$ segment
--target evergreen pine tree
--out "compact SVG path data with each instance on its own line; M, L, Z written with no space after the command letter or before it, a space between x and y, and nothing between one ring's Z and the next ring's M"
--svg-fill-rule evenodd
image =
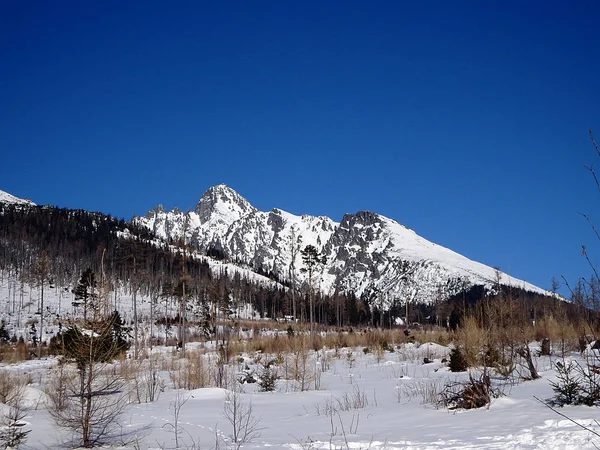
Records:
M451 372L463 372L467 370L469 366L464 354L461 350L457 348L453 348L449 356L449 368Z
M557 377L557 382L550 381L550 384L555 394L554 399L554 403L560 406L574 404L580 404L581 380L577 373L576 367L574 362L560 362L560 361L555 364Z
M27 424L22 420L27 416L18 400L16 403L10 406L8 411L2 418L2 427L0 430L0 449L17 449L26 443L27 437L31 430L27 430L23 427Z
M326 262L326 256L321 256L315 246L311 245L307 245L301 252L303 262L305 266L300 271L308 274L308 293L310 313L310 329L311 341L314 337L314 299L313 278L314 271L323 266Z
M6 329L6 324L4 320L3 319L0 323L0 343L4 344L8 342L10 338L8 331Z
M75 297L73 303L75 307L83 306L84 310L84 321L87 321L88 306L94 307L94 302L97 297L96 288L97 284L94 272L89 268L83 272L80 280L75 288L72 292Z
M278 378L277 372L273 365L267 362L263 367L258 384L261 392L271 392L276 390L276 382Z

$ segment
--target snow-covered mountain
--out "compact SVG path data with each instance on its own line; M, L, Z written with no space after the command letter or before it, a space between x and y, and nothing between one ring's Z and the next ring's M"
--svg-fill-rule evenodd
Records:
M17 204L31 206L35 206L35 203L28 199L22 199L12 195L4 191L0 190L0 203Z
M260 211L227 185L218 185L207 190L193 211L183 212L177 209L167 212L161 205L151 211L144 217L134 218L135 222L152 230L161 238L176 241L184 241L204 251L220 251L230 260L263 272L272 272L282 279L291 280L299 285L306 282L307 277L300 252L308 245L313 245L327 260L312 280L326 293L354 291L357 295L368 295L386 307L397 301L431 302L441 299L477 284L492 288L498 284L508 285L543 294L547 292L527 282L513 278L488 266L471 260L453 251L428 241L392 219L367 211L344 215L340 224L327 217L297 216L278 209L267 212Z

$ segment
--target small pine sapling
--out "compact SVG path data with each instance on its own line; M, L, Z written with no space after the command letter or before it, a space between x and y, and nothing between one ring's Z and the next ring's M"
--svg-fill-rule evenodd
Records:
M469 366L467 361L462 351L457 348L453 348L449 356L449 368L451 372L463 372L467 370Z
M263 367L258 383L261 392L272 392L276 390L276 383L279 377L278 376L276 368L271 364L267 364L263 366Z
M550 384L555 394L553 401L553 404L560 406L575 404L580 404L581 379L576 370L576 363L572 362L560 362L560 361L555 364L557 377L557 382L550 381Z

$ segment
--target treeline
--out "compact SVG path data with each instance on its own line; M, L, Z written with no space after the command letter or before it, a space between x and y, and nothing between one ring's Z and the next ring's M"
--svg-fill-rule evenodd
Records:
M576 287L569 302L556 296L543 295L516 287L502 285L496 287L493 293L481 285L476 285L453 296L437 306L436 311L438 322L445 322L445 326L455 330L463 326L466 318L473 318L479 327L486 329L497 327L519 326L524 327L544 321L551 317L562 322L571 324L586 323L596 328L598 323L598 308L589 303L589 299L582 290L581 284ZM493 315L489 315L491 310L495 311Z

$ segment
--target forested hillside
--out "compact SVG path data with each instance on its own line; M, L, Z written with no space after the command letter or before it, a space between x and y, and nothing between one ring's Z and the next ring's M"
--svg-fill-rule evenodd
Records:
M200 254L181 243L167 244L160 241L146 229L105 214L45 206L32 206L0 203L0 271L31 285L38 285L40 280L35 268L39 258L48 258L47 282L70 292L89 268L95 275L95 280L104 282L110 292L114 292L119 288L153 303L165 302L164 298L172 298L174 302L181 297L187 311L195 312L188 319L205 320L205 315L228 317L240 309L243 304L250 304L257 317L277 318L292 314L291 302L297 298L300 315L306 316L303 289L293 292L282 284L259 275L243 276L244 271L231 270L231 265L223 264L209 256ZM327 324L350 325L367 324L372 319L368 305L351 295L342 295L330 297L315 293L316 306L315 321ZM161 309L157 307L153 319L159 318ZM185 282L185 294L181 290Z

